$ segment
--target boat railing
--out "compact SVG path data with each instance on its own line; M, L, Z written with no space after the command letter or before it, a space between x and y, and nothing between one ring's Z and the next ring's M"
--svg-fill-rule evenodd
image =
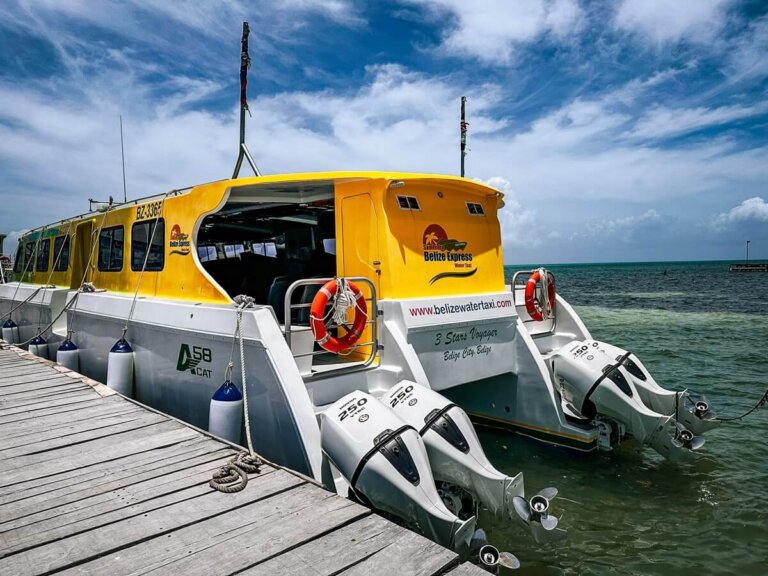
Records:
M374 361L379 348L378 331L378 320L379 313L375 286L372 281L365 277L346 277L345 279L352 282L365 285L369 288L370 296L366 297L368 312L368 317L365 324L370 327L371 340L366 342L359 342L355 343L355 350L368 348L368 353L365 358L351 365L347 363L339 363L338 367L325 369L322 374L354 371L369 367ZM284 302L285 315L284 319L284 332L286 341L290 349L293 333L293 311L311 308L312 302L292 303L292 295L297 289L309 286L322 286L335 278L312 278L298 280L292 283L287 289ZM296 359L328 354L326 350L313 350L309 352L292 353ZM312 373L304 377L312 378Z
M551 317L543 322L537 322L529 317L522 322L527 325L529 334L534 338L546 336L554 334L556 330L557 320L557 310L556 301L552 305L552 313ZM525 295L525 283L518 285L517 282L520 276L527 278L539 269L533 269L531 270L518 270L513 276L511 286L511 291L516 309L525 308L524 293ZM518 301L518 290L523 294L523 301ZM541 330L532 330L530 326L541 326Z

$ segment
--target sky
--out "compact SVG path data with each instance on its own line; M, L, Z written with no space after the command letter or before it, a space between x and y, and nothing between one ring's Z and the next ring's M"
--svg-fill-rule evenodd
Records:
M750 259L768 258L768 7L764 0L406 0L384 1L330 0L229 1L187 0L4 0L0 5L0 231L9 234L4 251L11 254L21 231L88 210L88 199L123 198L120 128L122 114L128 199L229 177L237 157L240 38L243 20L251 24L247 143L263 174L337 170L380 170L458 174L460 97L466 96L469 127L465 174L504 191L505 207L499 212L507 264L590 262L743 259L748 239Z

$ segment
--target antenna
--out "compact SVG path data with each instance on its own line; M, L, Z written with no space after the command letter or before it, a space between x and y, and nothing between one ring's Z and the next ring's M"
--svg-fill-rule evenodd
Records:
M241 43L240 89L240 129L239 152L232 178L238 178L243 159L245 157L257 177L261 175L249 151L245 142L245 112L250 113L247 102L246 90L247 88L247 76L251 61L248 52L248 38L250 31L248 22L243 22L243 29Z
M122 115L120 115L120 130L121 146L122 168L123 181L124 193L124 202L127 203L127 190L126 185L125 166L124 149L123 136Z
M461 167L460 174L464 178L465 172L466 141L467 131L469 124L465 119L465 107L467 99L464 95L461 98L461 109L460 132L460 137Z

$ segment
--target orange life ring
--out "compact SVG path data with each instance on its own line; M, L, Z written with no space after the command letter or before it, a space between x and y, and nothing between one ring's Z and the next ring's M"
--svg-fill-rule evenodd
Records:
M525 302L526 310L534 321L542 321L546 318L550 318L556 301L555 282L554 277L550 272L542 268L533 272L527 281L525 288ZM546 274L548 287L547 291L548 306L545 311L542 305L535 297L536 287L540 282L542 278L542 273Z
M366 301L359 288L352 282L346 283L355 295L356 303L354 320L352 326L345 335L339 338L335 338L328 333L324 322L325 308L330 299L336 294L338 282L334 279L326 283L318 292L314 298L310 310L310 327L316 342L323 348L329 352L338 353L346 351L353 347L362 335L368 317Z

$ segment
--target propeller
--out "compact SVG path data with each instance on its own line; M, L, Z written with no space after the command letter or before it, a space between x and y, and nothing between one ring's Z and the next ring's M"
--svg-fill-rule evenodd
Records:
M692 432L685 428L679 421L676 425L677 433L676 431L675 440L679 442L683 446L691 450L699 450L705 443L705 439L701 436L695 436Z
M694 403L694 407L693 411L695 416L700 419L714 419L716 415L712 409L711 411L710 405L706 397L702 396L699 400Z
M556 497L558 490L553 487L548 487L543 489L528 501L518 495L513 498L513 506L518 516L527 524L534 522L540 523L543 528L548 531L554 530L558 524L558 518L548 514L550 500Z

